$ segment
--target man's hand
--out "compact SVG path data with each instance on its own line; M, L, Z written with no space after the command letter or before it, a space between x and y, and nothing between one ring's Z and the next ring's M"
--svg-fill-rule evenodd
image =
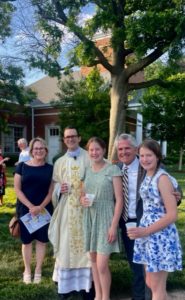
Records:
M65 182L61 184L61 192L62 194L67 193L71 192L70 191L70 188L68 183L66 182Z
M177 206L180 205L182 197L182 193L181 195L180 191L174 191L173 194L175 196L177 204Z

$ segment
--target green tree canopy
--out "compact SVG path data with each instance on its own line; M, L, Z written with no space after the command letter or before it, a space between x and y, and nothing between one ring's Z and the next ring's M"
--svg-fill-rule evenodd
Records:
M176 64L166 66L166 65L158 63L153 65L149 70L147 76L150 78L160 77L159 76L165 80L165 88L157 86L154 86L148 89L144 94L143 99L141 99L142 107L142 112L144 119L144 124L150 123L149 134L154 138L158 140L171 142L175 142L175 148L180 152L185 146L185 74L183 68L179 65L174 65Z
M10 114L14 113L15 110L11 103L18 103L22 105L30 101L35 97L35 93L28 89L25 89L24 84L24 75L22 69L16 65L12 65L9 61L4 59L0 56L0 109L1 111L8 108ZM15 10L15 6L11 3L9 3L14 1L4 1L0 0L0 43L2 44L5 42L6 38L11 36L11 23L12 15ZM0 117L0 130L3 131L7 129L7 123L6 118Z
M124 1L118 0L96 0L92 1L84 0L73 1L67 0L32 0L35 14L35 29L39 30L34 38L28 34L34 44L38 41L38 47L32 47L29 53L29 59L32 65L47 71L51 75L59 75L60 71L68 69L75 65L95 66L100 64L110 73L111 81L111 104L109 130L110 130L109 151L109 156L113 156L113 147L115 136L125 130L126 109L128 105L128 92L136 89L145 88L155 84L161 84L161 78L149 81L137 82L130 81L131 77L144 69L151 64L168 51L170 57L178 57L184 44L185 26L184 1L180 0L141 0L143 1L133 0ZM69 64L63 63L61 59L63 57L66 40L66 32L72 34L73 49L70 54L70 59ZM99 33L110 34L110 41L108 45L102 49L98 48L95 39L95 34ZM83 13L87 8L91 8L92 13L91 18L83 19ZM111 47L112 51L111 61L106 55L107 51L107 47Z
M101 136L108 144L108 132L109 120L110 102L110 98L107 84L103 80L100 75L97 69L94 69L87 77L76 80L71 76L66 80L62 80L59 86L62 91L58 94L59 102L57 101L56 105L60 108L60 123L62 131L67 126L71 124L78 128L82 137L82 143L85 144L91 136Z
M9 2L11 1L3 1L1 0L0 3L0 38L1 42L4 42L6 37L10 36L11 34L11 18L13 13L15 9L15 7L10 3Z

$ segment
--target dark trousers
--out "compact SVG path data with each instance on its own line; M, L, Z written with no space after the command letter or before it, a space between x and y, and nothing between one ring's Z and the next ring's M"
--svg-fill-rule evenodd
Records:
M94 283L92 283L92 286L89 292L88 293L84 291L82 293L83 300L94 300L95 298L95 292Z
M143 265L133 263L133 256L134 244L134 240L129 239L128 234L127 236L126 228L124 220L122 220L121 219L120 224L122 239L125 250L129 264L133 274L132 291L132 296L134 300L150 300L151 298L150 299L151 293L149 297L149 298L145 296L145 286L144 269ZM137 221L135 220L131 220L130 218L130 221Z

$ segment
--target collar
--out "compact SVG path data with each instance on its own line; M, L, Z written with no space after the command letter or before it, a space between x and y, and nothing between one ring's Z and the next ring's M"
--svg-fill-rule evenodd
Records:
M80 147L77 148L77 149L73 151L69 151L68 149L67 154L69 157L75 158L79 157L80 153Z
M137 156L135 158L129 165L123 164L122 169L123 170L125 169L123 168L128 168L129 170L135 168L137 168L139 165L139 160Z

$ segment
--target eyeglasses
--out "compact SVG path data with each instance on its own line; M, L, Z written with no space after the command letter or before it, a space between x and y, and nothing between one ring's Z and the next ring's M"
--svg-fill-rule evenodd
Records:
M36 148L38 147L32 149L35 151L42 151L46 149L44 147Z
M79 136L77 135L70 135L72 136L67 136L63 138L66 139L67 139L67 140L76 138L77 137Z

